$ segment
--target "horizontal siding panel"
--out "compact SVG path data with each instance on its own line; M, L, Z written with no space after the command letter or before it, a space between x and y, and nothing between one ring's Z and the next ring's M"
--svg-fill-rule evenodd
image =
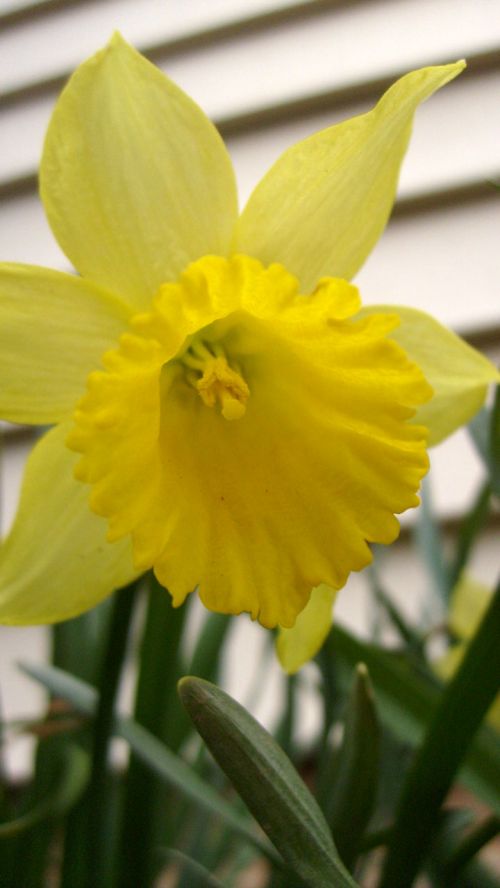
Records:
M419 109L414 136L403 170L401 193L406 195L471 180L483 181L494 176L500 169L500 115L498 111L498 98L500 94L500 63L498 68L477 73L466 71ZM222 133L228 132L227 141L236 166L242 201L246 199L251 189L268 167L286 147L320 129L369 109L373 102L334 104L317 113L303 107L289 119L269 120L265 126L255 126L250 119L242 129L235 127L234 121L219 121ZM5 108L0 115L0 141L2 148L0 163L0 185L35 172L41 155L44 135L56 97L50 96Z
M73 2L48 5L46 14L42 16L43 4L34 17L14 17L14 26L5 29L1 42L0 77L6 91L23 89L32 84L64 75L103 44L114 30L120 30L125 37L140 48L168 44L170 51L177 51L186 45L204 40L211 34L221 39L246 26L268 26L283 16L292 17L299 13L311 14L325 6L337 6L339 1L327 3L313 0L231 0L158 0L88 0L85 2Z
M35 194L28 194L3 202L0 208L0 261L15 262L25 262L30 264L41 265L68 270L68 261L56 243L47 224L41 203Z
M500 278L500 252L498 248L500 199L488 201L448 207L440 211L424 212L411 216L393 219L358 276L357 281L365 301L370 303L389 302L413 306L429 312L446 324L461 332L499 325L500 305L498 286Z
M500 5L486 0L405 0L402 2L381 2L359 5L259 33L243 35L220 46L214 51L208 46L172 59L168 65L169 74L216 118L231 116L244 110L286 102L367 81L426 64L438 63L487 50L500 43Z
M21 437L12 435L8 437L4 434L0 442L0 465L2 476L2 483L0 487L0 537L4 534L12 522L14 516L26 460L33 445L33 441L29 433Z
M0 27L10 27L27 18L31 20L39 16L44 17L55 12L60 12L70 7L80 6L89 4L89 0L2 0L2 4L0 8Z
M463 182L493 178L500 170L500 115L498 111L500 92L500 69L473 76L466 70L459 78L437 93L419 109L410 146L403 165L399 191L401 198ZM373 104L362 103L347 107L342 107L260 128L251 128L227 139L227 143L236 168L241 202L245 202L255 184L284 150L296 142L326 127L369 109Z
M310 15L284 17L279 27L269 26L243 28L228 38L222 28L220 41L215 33L190 50L172 56L169 65L170 74L215 116L237 113L241 108L291 100L298 96L388 74L402 68L447 60L498 46L500 38L500 5L494 0L381 0L376 3L311 3ZM187 32L193 11L205 9L205 24L228 18L244 17L251 11L271 10L284 4L246 0L244 5L226 2L166 3L162 0L144 0L140 3L117 1L74 7L44 20L6 30L2 40L0 78L4 90L15 90L43 79L65 74L102 45L116 28L123 27L124 35L141 48L155 48L162 62L162 43L168 56L168 40ZM291 13L297 4L287 3Z

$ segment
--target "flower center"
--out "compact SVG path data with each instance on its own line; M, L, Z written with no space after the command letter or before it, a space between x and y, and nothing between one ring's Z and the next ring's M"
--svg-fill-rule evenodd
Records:
M390 543L399 531L394 514L417 504L418 483L426 470L425 429L408 422L431 392L421 373L388 336L398 319L384 314L356 318L361 303L356 288L344 281L323 278L308 297L300 293L297 280L278 264L266 268L249 256L205 256L190 265L177 281L162 285L148 312L135 315L117 348L103 355L103 368L91 373L66 445L82 455L75 469L76 478L91 485L90 509L109 521L108 541L131 535L135 567L143 571L153 566L159 581L171 591L176 607L196 585L206 606L225 613L247 611L267 626L290 626L307 602L311 589L321 583L340 589L351 570L359 570L371 560L367 541Z
M218 401L220 403L222 416L228 420L240 419L245 413L247 400L251 391L238 369L230 366L222 348L219 343L211 343L210 350L202 340L195 339L182 357L182 361L188 369L187 378L199 394L204 404L209 407L214 407Z

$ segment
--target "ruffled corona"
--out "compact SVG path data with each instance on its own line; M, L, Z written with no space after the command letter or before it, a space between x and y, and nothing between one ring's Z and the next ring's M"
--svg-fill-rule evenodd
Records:
M206 607L223 612L248 612L266 626L291 626L320 582L340 589L351 570L361 570L371 559L368 542L391 543L400 528L394 514L416 505L419 483L428 466L425 429L407 422L432 393L421 372L387 335L398 322L395 316L377 315L355 320L360 304L356 288L341 279L322 279L310 297L299 294L297 280L278 264L266 268L256 260L240 254L229 259L207 256L190 265L177 282L162 286L148 314L135 315L117 350L105 354L103 370L89 375L88 391L79 404L67 446L82 453L76 477L92 485L90 507L109 521L109 541L131 533L136 567L153 569L178 606L196 586Z

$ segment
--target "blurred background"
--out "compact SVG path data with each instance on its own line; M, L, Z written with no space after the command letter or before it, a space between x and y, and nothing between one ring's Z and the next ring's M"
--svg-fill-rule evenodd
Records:
M57 95L73 67L106 43L115 28L183 87L218 125L234 160L242 206L262 174L286 147L321 128L369 109L391 82L410 69L467 58L468 70L419 110L410 150L403 170L396 209L385 234L356 280L364 301L409 304L428 311L497 361L500 355L500 4L495 0L205 0L0 0L0 259L70 269L52 237L37 194L37 171L45 129ZM482 482L482 466L466 430L434 450L426 499L431 498L448 541L453 539ZM420 515L415 511L403 518L400 542L377 556L387 589L407 617L419 621L435 578L414 543ZM2 627L0 631L1 705L6 718L26 717L41 705L42 693L15 668L17 658L41 660L48 654L48 630L37 627L23 629ZM252 667L261 657L266 633L244 617L232 622L231 643L225 650L224 683L244 703L255 693ZM1 446L1 528L5 533L13 517L23 464L34 439L30 430L3 425ZM373 630L373 600L367 575L354 576L339 596L335 618L363 636ZM478 541L470 567L476 579L493 587L498 569L498 514L492 516ZM254 709L266 723L276 711L277 696L283 693L283 677L271 656ZM310 664L300 675L302 711L298 729L306 739L314 733L317 715L314 689L316 665ZM11 745L9 768L22 773L29 762L30 741L24 738ZM195 607L189 616L195 625L199 617Z

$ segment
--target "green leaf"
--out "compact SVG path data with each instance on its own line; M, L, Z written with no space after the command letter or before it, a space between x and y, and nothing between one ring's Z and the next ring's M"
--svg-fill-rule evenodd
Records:
M439 528L436 522L432 503L431 488L429 478L424 478L421 488L421 506L417 514L418 519L415 528L415 540L425 563L434 589L440 601L446 604L450 591L448 573L443 553L444 549Z
M54 665L92 684L97 683L109 630L109 622L115 599L111 596L95 607L77 617L50 626L51 648L51 660ZM63 858L61 865L60 888L70 888L87 880L86 872L88 828L88 799L84 796L65 818ZM50 855L56 839L51 823L46 823L30 834L30 856L25 860L18 854L19 865L22 869L16 883L37 886L41 884L50 862ZM62 732L60 735L45 737L38 747L32 789L35 796L43 796L54 777L53 769L67 738ZM89 753L92 741L90 724L83 724L79 731L79 742Z
M412 663L400 652L385 650L373 644L362 641L337 624L332 630L326 644L327 653L335 659L344 673L345 684L350 678L353 670L358 662L364 662L368 668L371 681L375 689L379 717L400 741L413 746L421 736L428 720L430 712L439 699L440 691L436 680L431 680L420 672L416 671Z
M231 780L248 807L292 870L311 888L351 887L356 884L342 865L332 840L328 826L316 802L284 753L269 734L235 701L214 685L194 677L185 677L179 683L179 694L197 729L220 766Z
M92 751L90 779L85 801L87 805L87 882L92 882L93 888L105 888L109 883L113 859L109 834L113 797L110 792L109 769L109 752L114 726L115 706L127 650L127 645L139 590L142 582L141 578L114 593L110 622L99 673L99 690L95 715L92 727Z
M189 882L190 888L224 888L224 885L216 878L203 866L197 861L178 850L173 848L165 850L162 854L168 860L180 864L182 868L189 876Z
M482 486L470 511L462 523L459 531L456 548L452 562L449 567L449 590L453 591L468 560L475 542L488 517L490 509L491 486L488 482Z
M134 719L175 752L190 726L176 695L176 682L184 672L180 648L188 607L174 608L170 594L161 586L151 572L148 576L147 610L138 659L138 674L134 713ZM154 850L159 844L172 841L167 837L169 820L178 820L178 798L174 798L170 788L159 782L151 770L132 755L130 759L124 798L119 852L117 858L119 869L117 879L118 884L147 885L152 881L154 866ZM175 806L175 815L169 816Z
M497 385L494 404L491 409L483 408L467 426L475 445L487 469L492 489L496 496L500 498L500 386Z
M341 747L332 754L330 765L322 779L325 816L331 828L337 849L346 866L351 867L374 808L378 783L379 749L379 727L367 667L363 664L358 664L344 719L344 732Z
M500 671L500 584L454 678L446 687L423 743L406 778L386 861L381 888L400 888L402 884L411 886L426 853L439 820L441 807L476 731L498 691Z
M377 698L377 709L380 720L399 740L413 747L421 740L442 695L442 689L436 678L418 669L402 654L388 651L361 641L338 625L333 627L325 647L325 654L335 658L348 677L357 663L361 661L367 665ZM497 734L487 725L482 725L461 768L460 777L464 784L498 812L500 812L500 752Z
M7 839L24 833L43 821L60 817L70 810L82 794L88 781L90 771L88 755L76 744L66 744L61 751L61 771L59 780L47 796L26 813L9 822L0 824L0 839Z
M484 844L491 836L491 826L494 818L474 824L475 818L474 813L469 809L447 808L443 811L426 863L426 870L435 888L498 888L498 877L482 861L474 858L474 851L471 846L479 843ZM457 867L453 866L457 852L461 855L468 844L469 850ZM468 854L472 850L472 857Z
M299 676L295 673L285 675L285 691L284 708L278 724L274 732L274 737L276 742L290 758L293 758L294 734L297 716L297 688Z
M497 386L491 416L490 428L489 449L491 465L491 480L492 486L497 496L500 496L500 386Z
M107 637L107 633L110 615L113 605L113 597L109 597L92 609L76 617L51 626L52 648L52 663L86 681L93 683L97 681L99 668L103 654L103 646Z
M450 885L455 881L460 871L466 867L485 845L497 837L500 832L500 819L495 815L491 815L474 826L453 850L443 868L446 877Z
M128 717L115 716L114 732L126 740L137 757L153 771L159 778L175 788L197 805L212 814L221 817L226 825L265 855L273 862L280 865L281 860L272 847L257 834L248 818L243 816L230 804L220 797L214 788L200 777L178 756L172 752L145 729ZM55 667L21 663L20 667L24 672L43 685L52 693L69 701L77 710L89 716L94 716L97 705L97 694L96 689Z
M189 667L189 674L195 674L208 680L213 681L217 680L220 663L221 654L227 634L233 625L230 615L208 612L201 630Z
M391 625L398 633L402 641L406 646L419 654L422 646L422 638L402 615L400 611L382 585L374 562L366 569L365 574L370 586L370 590L379 605L387 617Z

